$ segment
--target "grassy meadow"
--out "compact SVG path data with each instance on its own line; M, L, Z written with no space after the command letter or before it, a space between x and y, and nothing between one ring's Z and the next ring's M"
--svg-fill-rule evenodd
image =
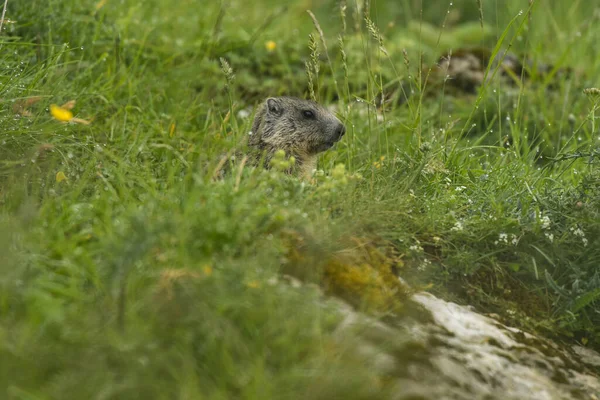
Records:
M332 338L341 318L329 296L340 297L374 317L401 317L407 293L395 276L400 276L413 287L499 316L506 323L562 341L600 349L600 122L600 91L586 90L600 85L599 8L587 1L537 0L370 0L223 1L161 0L9 0L0 33L0 397L10 399L353 399L386 398L387 385ZM255 106L267 96L313 97L333 109L348 128L344 139L319 158L319 169L310 183L282 173L228 162L228 155L243 149ZM449 49L485 48L497 62L509 48L526 66L520 76L500 80L499 64L489 63L484 86L470 93L453 88L453 82L433 67Z

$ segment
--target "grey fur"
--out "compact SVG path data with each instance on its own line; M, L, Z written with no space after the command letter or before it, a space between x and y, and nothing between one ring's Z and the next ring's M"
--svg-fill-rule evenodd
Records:
M250 137L248 142L249 146L264 153L267 164L275 152L281 149L285 151L287 156L294 156L296 160L296 165L305 177L311 174L316 167L317 154L330 148L341 139L345 132L345 128L341 121L325 108L315 102L291 97L273 97L265 100L261 105L256 113Z

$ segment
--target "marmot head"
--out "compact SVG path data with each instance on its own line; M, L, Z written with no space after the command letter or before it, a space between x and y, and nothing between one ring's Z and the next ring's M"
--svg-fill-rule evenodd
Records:
M294 155L300 163L311 157L332 147L345 133L345 127L333 114L320 105L312 101L289 97L274 97L266 99L256 114L249 141L249 145L270 153L283 149L289 155Z

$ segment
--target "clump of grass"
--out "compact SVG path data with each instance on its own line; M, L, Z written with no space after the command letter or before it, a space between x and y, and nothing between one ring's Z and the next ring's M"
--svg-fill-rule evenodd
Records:
M310 53L310 60L305 63L310 98L316 102L318 98L317 95L319 92L318 85L320 66L319 54L320 55L318 44L313 34L309 34L309 41L308 46Z

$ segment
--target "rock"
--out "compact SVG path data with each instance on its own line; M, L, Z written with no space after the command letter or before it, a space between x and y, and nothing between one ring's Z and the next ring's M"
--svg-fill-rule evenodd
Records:
M365 364L383 376L387 382L391 382L394 399L432 399L547 400L600 400L600 354L584 347L564 348L551 341L502 324L493 318L479 314L467 307L442 300L428 293L417 293L412 296L412 304L407 304L407 316L385 322L358 312L339 300L339 310L344 316L335 334L339 341L355 340L354 350L357 356L365 358Z

